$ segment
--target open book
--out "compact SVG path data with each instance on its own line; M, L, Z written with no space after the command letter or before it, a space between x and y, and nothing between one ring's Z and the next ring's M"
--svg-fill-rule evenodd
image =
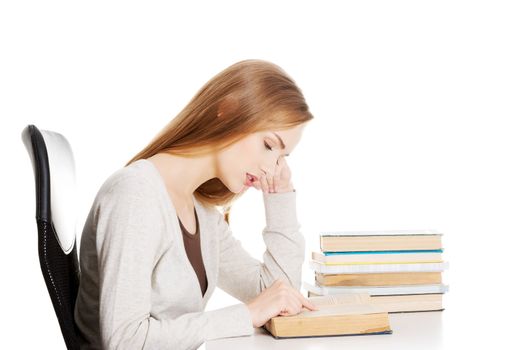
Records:
M263 327L275 338L313 337L326 336L376 334L392 334L388 314L382 306L372 304L369 294L365 293L357 293L353 294L346 294L319 296L307 298L320 309L313 311L303 308L302 312L296 315L288 316L277 316L270 319Z

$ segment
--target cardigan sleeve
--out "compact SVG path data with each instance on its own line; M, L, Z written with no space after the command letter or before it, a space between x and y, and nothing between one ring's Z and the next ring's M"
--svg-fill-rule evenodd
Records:
M217 286L236 298L243 302L248 302L269 286L277 279L281 278L288 281L296 289L300 291L303 264L305 256L305 240L300 230L301 226L297 220L296 205L296 191L277 193L263 193L266 222L262 234L266 247L262 262L250 255L242 246L241 242L233 236L229 226L221 214L219 216L218 223L220 242L219 255L220 259Z
M166 222L154 197L147 193L152 190L146 181L126 178L113 185L100 200L95 222L97 234L96 243L98 257L99 283L99 319L101 344L104 349L195 349L207 340L234 336L251 335L254 331L249 310L245 304L241 303L211 311L187 313L172 319L159 319L151 316L152 287L151 283L156 263L172 243L165 232Z

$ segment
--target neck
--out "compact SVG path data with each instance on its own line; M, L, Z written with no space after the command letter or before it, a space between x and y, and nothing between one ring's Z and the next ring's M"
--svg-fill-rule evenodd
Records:
M193 200L193 194L200 185L213 178L217 177L215 159L214 155L207 155L193 158L189 158L173 155L166 153L158 153L147 159L155 165L162 176L169 192L173 195L188 201L192 204Z

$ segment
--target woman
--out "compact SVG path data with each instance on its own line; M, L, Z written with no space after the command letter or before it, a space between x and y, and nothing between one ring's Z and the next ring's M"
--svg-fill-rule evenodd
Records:
M81 279L75 310L75 320L85 340L84 349L193 349L210 339L253 334L253 327L260 327L273 316L298 314L304 306L312 311L316 307L299 293L305 244L296 215L296 193L291 181L291 172L285 160L299 142L304 126L313 118L301 92L292 79L277 65L261 60L244 60L230 66L208 81L181 112L154 139L151 143L105 181L96 196L83 230L80 248ZM228 211L232 203L250 186L262 191L267 221L262 233L267 249L261 262L249 255L232 235L228 222ZM213 311L203 311L216 286L243 302ZM228 208L223 216L216 206Z

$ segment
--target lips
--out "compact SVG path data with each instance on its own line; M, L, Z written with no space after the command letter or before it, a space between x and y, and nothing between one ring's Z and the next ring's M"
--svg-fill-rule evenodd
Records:
M246 173L246 179L244 184L247 186L252 186L254 182L258 180L259 179L255 176L248 173Z
M253 182L259 181L257 180L259 179L255 176L249 173L246 174L251 178L249 179Z

